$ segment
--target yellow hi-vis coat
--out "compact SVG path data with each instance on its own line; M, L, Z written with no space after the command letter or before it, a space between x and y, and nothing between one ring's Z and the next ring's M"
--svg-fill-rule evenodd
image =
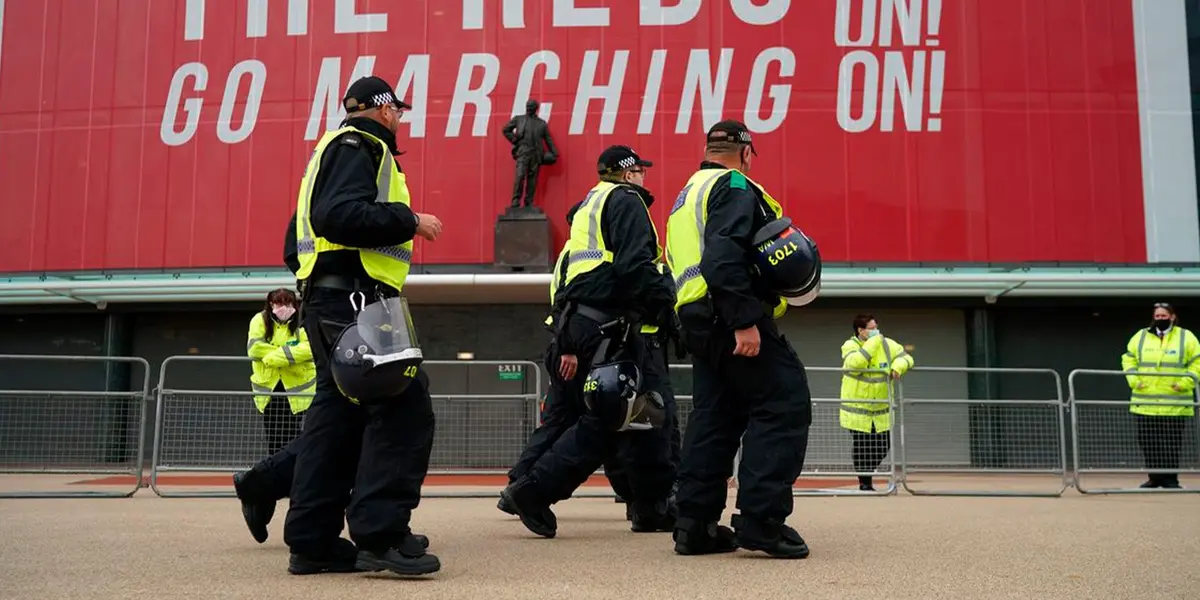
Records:
M557 293L577 277L589 272L606 263L611 264L614 259L613 252L607 249L604 239L605 232L602 217L606 201L621 185L601 180L591 189L570 223L569 236L555 264L550 285L550 304L554 305ZM640 333L650 334L657 333L659 329L657 325L642 325ZM658 234L651 215L646 207L656 245L658 245ZM553 315L546 317L545 324L550 327L553 322ZM663 266L660 261L657 265L659 272L663 273Z
M844 372L841 385L839 419L841 428L871 434L873 424L875 433L889 432L891 426L890 409L888 402L890 382L889 375L863 370L880 369L902 375L914 366L915 362L899 343L880 334L863 341L856 336L846 341L841 348Z
M1192 374L1200 377L1200 343L1191 331L1173 325L1162 338L1145 328L1132 336L1122 357L1122 370L1127 372ZM1127 375L1126 378L1131 389L1131 413L1150 416L1194 416L1194 405L1169 405L1162 402L1191 402L1196 381L1185 375L1180 377Z
M316 382L316 369L307 335L303 327L298 327L294 336L285 325L277 324L268 340L263 316L260 312L251 319L248 333L247 352L252 361L251 385L254 392L270 394L281 380L286 392L290 394L308 394L288 396L291 412L297 414L307 410L311 404ZM254 398L258 411L263 413L272 397L257 394Z
M312 229L310 214L313 187L318 175L323 155L331 143L344 133L355 132L368 142L381 146L382 158L376 174L377 193L375 203L401 203L411 207L411 196L406 181L406 175L400 171L385 142L368 133L351 126L347 126L327 133L320 139L309 160L298 194L296 216L297 256L300 266L296 274L297 279L302 281L310 278L320 253L337 250L357 250L364 269L368 276L398 290L402 289L411 268L413 249L413 240L398 245L367 248L351 248L330 242L324 238L316 236Z

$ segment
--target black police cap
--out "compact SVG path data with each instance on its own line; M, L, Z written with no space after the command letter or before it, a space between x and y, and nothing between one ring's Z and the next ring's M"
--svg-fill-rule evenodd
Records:
M598 172L602 175L612 173L635 166L652 167L653 163L638 156L634 150L628 146L614 145L604 150L598 160Z
M720 142L741 144L750 146L752 152L756 157L757 153L752 141L751 133L745 124L737 120L730 119L720 121L711 127L706 136L706 143Z
M389 104L399 109L412 109L410 105L398 99L391 85L381 78L374 76L369 76L358 79L351 84L343 100L343 106L349 113L383 106Z

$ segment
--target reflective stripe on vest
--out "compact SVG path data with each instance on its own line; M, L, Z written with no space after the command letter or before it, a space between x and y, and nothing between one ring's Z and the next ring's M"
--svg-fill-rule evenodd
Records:
M710 168L701 170L693 174L677 197L667 221L666 261L675 276L676 298L675 308L703 299L708 293L707 284L701 273L700 265L704 250L704 234L707 220L708 200L714 185L721 176L735 172L745 176L735 169ZM762 193L767 207L775 219L782 218L782 208L758 183L747 177L746 179Z
M555 265L550 287L550 303L554 304L557 292L565 287L578 276L591 271L603 264L612 262L614 257L612 252L608 250L604 241L602 218L604 205L613 192L621 186L609 182L601 181L591 189L572 220L569 237ZM650 222L656 248L658 247L658 234L648 209L643 202ZM646 325L641 327L641 333L654 333L658 331L658 326ZM661 266L657 269L662 272Z
M362 248L343 246L313 235L310 217L311 196L320 168L321 160L330 143L342 133L355 132L367 140L380 145L383 157L378 170L376 183L377 191L375 203L402 203L409 207L411 200L404 173L400 173L390 151L382 140L357 128L347 126L325 134L314 149L306 168L298 196L296 218L298 259L301 266L296 275L299 280L308 279L320 253L335 250L357 250L364 269L369 276L400 291L411 268L413 241L398 245Z

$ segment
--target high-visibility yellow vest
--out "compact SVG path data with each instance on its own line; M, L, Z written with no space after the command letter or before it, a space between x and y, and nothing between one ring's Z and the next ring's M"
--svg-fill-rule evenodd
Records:
M1151 416L1194 416L1194 405L1166 404L1162 402L1192 402L1194 398L1193 392L1196 381L1185 374L1200 376L1200 343L1191 331L1177 326L1172 326L1163 338L1145 329L1132 336L1127 345L1127 351L1122 357L1122 369L1127 372L1176 373L1183 375L1179 377L1126 375L1131 391L1130 413Z
M603 264L613 262L614 254L605 246L602 219L604 206L607 200L620 185L602 181L591 189L572 220L568 238L556 262L550 286L550 304L554 305L556 294L578 276L591 271ZM647 206L643 203L654 234L656 247L658 247L658 233ZM643 325L640 331L647 334L655 333L660 329L654 325ZM548 317L546 321L547 325L551 324L553 317ZM659 273L663 272L661 263L658 267ZM661 258L661 248L659 248L659 258Z
M888 399L891 385L889 375L870 371L882 370L902 375L912 368L915 362L899 343L882 335L877 335L864 342L855 336L846 341L841 348L844 371L841 384L839 422L844 429L871 434L873 426L876 433L889 432L891 423ZM883 402L865 402L865 400L880 400Z
M704 299L708 293L708 288L699 268L704 249L704 234L707 221L709 196L716 181L725 174L731 174L730 187L744 189L747 181L761 191L766 206L777 220L782 217L782 207L763 187L736 169L716 168L705 168L693 174L677 197L667 221L666 261L675 278L676 296L676 311L684 305ZM786 300L781 298L774 308L773 317L777 319L783 316L787 309Z
M309 279L320 253L336 250L357 250L364 269L369 276L400 291L410 270L413 244L411 240L400 245L365 248L348 247L332 243L313 234L310 217L311 197L314 183L319 173L323 154L334 139L341 134L352 131L360 135L370 143L378 143L382 151L382 159L378 168L376 184L378 191L375 201L381 203L402 203L409 207L411 200L405 174L400 172L385 142L377 137L355 127L347 126L325 134L318 143L307 165L298 195L296 218L298 259L301 266L295 275L299 281Z
M293 335L287 326L275 324L272 335L268 338L262 313L258 313L251 319L248 332L247 353L252 360L251 388L255 393L270 394L281 381L287 394L305 394L287 396L293 414L301 413L310 407L316 383L316 369L307 335L303 327L298 327ZM288 366L279 368L266 365L262 360L265 356L278 352L289 362ZM264 412L272 396L256 395L254 400L259 413Z

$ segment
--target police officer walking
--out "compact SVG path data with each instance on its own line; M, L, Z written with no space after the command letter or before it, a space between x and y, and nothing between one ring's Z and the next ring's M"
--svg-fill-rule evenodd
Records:
M774 322L786 310L788 297L797 305L811 301L819 289L819 257L813 244L783 216L781 206L747 174L755 152L748 129L740 121L726 120L716 124L707 133L705 159L677 197L667 224L667 259L675 278L677 293L676 307L693 367L693 409L684 435L679 487L676 497L675 553L691 555L734 551L738 546L783 558L806 558L810 552L803 538L784 522L793 510L793 486L802 469L812 417L811 399L805 368ZM733 531L718 524L726 504L727 486L741 439L742 446L737 503L740 513L732 518Z
M296 234L299 266L296 275L304 287L303 313L317 368L317 390L298 443L284 538L291 550L289 571L294 574L387 570L404 575L428 574L440 570L439 558L424 551L427 541L413 536L409 526L411 511L417 507L432 448L435 422L426 374L413 366L400 369L413 379L403 387L391 380L391 389L404 388L399 397L346 397L346 382L333 374L344 354L333 350L341 337L364 314L377 314L380 306L404 306L395 302L409 273L414 235L434 241L443 227L436 216L412 212L406 179L396 162L395 134L403 111L412 107L397 99L390 85L376 76L355 80L343 101L348 116L339 129L326 133L314 149L301 183L296 210ZM340 537L344 511L353 543ZM366 364L365 355L355 364Z
M571 402L584 414L529 469L505 490L506 500L529 530L548 538L556 535L557 521L549 505L567 498L615 451L629 470L633 531L668 531L673 521L667 502L674 476L669 442L676 411L665 368L664 346L656 334L672 313L673 289L656 261L659 253L658 239L649 212L654 197L643 187L645 168L653 165L626 146L612 146L602 153L597 164L601 181L592 188L572 219L570 236L555 268L551 293L557 311L552 318L556 334L547 355L551 373L553 402ZM629 431L631 418L655 414L653 431Z

